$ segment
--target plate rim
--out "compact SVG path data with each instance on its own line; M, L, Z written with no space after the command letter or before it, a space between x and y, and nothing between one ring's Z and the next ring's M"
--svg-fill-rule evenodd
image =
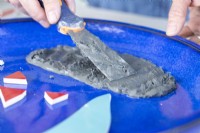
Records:
M166 35L166 32L156 29L144 26L136 25L137 24L132 24L124 22L120 22L109 20L96 19L90 18L84 18L85 21L90 23L91 22L99 22L109 24L109 23L112 24L119 26L128 27L126 28L134 29L147 32L155 34L169 39L173 39L172 40L180 42L180 43L185 45L189 47L198 52L200 52L200 45L199 45L196 43L186 39L182 37L177 35L178 36L173 36L171 37ZM0 19L0 24L14 23L25 22L33 22L35 21L31 18L16 18L12 19Z

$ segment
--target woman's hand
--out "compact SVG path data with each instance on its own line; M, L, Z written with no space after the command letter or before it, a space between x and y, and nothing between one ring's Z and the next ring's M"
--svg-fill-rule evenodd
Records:
M46 27L46 28L50 26L50 24L55 24L59 20L61 13L61 11L60 0L43 0L45 10L41 7L38 1L39 0L5 0L8 2L12 4L16 7L20 9L22 11L26 13L32 17L32 18L38 22L44 27ZM73 12L75 12L75 0L65 0L66 3Z
M173 36L178 34L183 37L187 38L199 44L200 44L200 0L173 0L172 6L169 13L168 24L167 28L167 32L166 32L168 36ZM188 8L190 11L188 24L185 26L184 26L187 14Z

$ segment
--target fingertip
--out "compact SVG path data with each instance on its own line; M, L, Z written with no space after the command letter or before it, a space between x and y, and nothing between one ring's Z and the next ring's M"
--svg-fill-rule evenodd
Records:
M177 25L173 23L169 23L167 27L166 35L169 36L174 36L178 34L177 27Z
M75 0L65 0L65 1L67 4L70 10L74 13L76 12L76 5Z
M169 12L168 19L168 24L166 34L169 36L173 36L179 34L179 33L183 27L184 25L187 13L188 6L189 6L191 2L189 1L191 0L185 0L181 2L178 0L174 0L172 4L171 8Z
M69 5L69 9L74 13L76 12L76 9L74 5Z
M39 21L40 25L41 25L45 28L47 28L51 25L47 22L48 21L42 20Z
M58 19L59 20L61 12L61 9L60 4L58 0L43 0L44 5L45 9L45 11L48 21L50 24L54 24L57 23Z
M40 5L38 1L39 0L32 0L31 2L26 0L19 0L22 5L27 13L36 21L40 23L43 27L49 27L49 24L45 13L44 10Z
M53 11L47 12L47 18L50 24L54 24L57 23L58 19L59 21L60 15L60 11L59 10L55 10Z

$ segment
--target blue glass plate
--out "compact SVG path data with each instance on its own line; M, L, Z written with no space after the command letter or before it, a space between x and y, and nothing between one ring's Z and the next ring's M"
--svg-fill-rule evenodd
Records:
M142 132L155 132L162 131L173 128L177 126L182 125L200 117L200 58L199 47L195 44L179 37L169 38L162 32L147 28L126 24L107 21L92 20L88 19L86 28L93 33L98 36L109 46L113 49L121 53L127 53L150 60L155 64L161 67L166 71L170 72L176 78L178 85L177 90L164 97L158 98L140 99L130 98L123 95L117 94L107 90L99 90L71 78L55 74L29 64L25 61L25 57L32 51L37 49L54 47L59 44L66 45L75 46L69 36L65 36L58 33L55 25L48 29L44 29L38 24L32 21L28 22L6 23L0 25L0 59L5 60L5 67L0 69L0 85L3 85L2 77L17 71L21 71L26 75L28 82L27 96L25 100L5 110L0 104L0 132L15 132L19 133L28 132L42 132L59 123L68 117L80 108L86 103L92 99L98 96L109 93L112 95L111 107L112 117L112 122L110 132L116 133ZM43 98L43 93L45 90L58 91L67 90L70 94L69 99L66 105L52 109L47 106ZM54 75L54 79L50 78Z

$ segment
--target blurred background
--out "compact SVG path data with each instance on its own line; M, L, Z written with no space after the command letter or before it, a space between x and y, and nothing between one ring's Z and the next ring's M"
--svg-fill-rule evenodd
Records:
M139 25L149 27L160 30L165 31L167 23L167 18L168 14L171 4L171 0L76 0L77 10L76 9L76 14L82 17L87 18L93 18L107 20L111 20L115 21L122 22ZM1 20L7 19L20 18L26 18L29 17L21 13L11 5L5 2L3 1L5 0L0 0L0 14Z

